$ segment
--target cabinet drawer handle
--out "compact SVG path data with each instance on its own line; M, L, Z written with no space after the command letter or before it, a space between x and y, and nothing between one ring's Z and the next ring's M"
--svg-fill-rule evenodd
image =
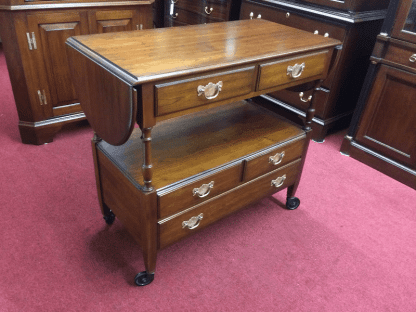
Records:
M182 228L187 228L191 230L196 228L199 226L200 222L203 218L203 213L202 213L197 216L195 216L191 217L188 221L183 221L182 224Z
M209 11L208 13L208 8L206 5L205 9L205 13L208 15L210 15L212 13L213 9L212 6L209 10Z
M293 66L288 66L287 69L287 75L288 75L292 78L296 78L300 77L305 67L305 63L301 63L303 64L296 64Z
M197 196L196 195L201 198L206 197L210 192L210 191L214 186L214 181L211 181L211 182L207 184L203 184L202 186L198 188L194 188L193 191L193 196Z
M288 11L286 14L286 18L289 18L290 17L290 13Z
M275 154L274 156L270 156L269 159L269 163L273 164L274 165L278 165L282 160L285 155L285 154L284 150L283 152Z
M277 188L283 185L284 182L286 178L286 174L282 175L284 176L279 177L274 180L271 181L271 186L275 186Z
M223 82L221 81L217 82L219 83L214 84L210 82L205 87L201 85L199 85L197 89L198 95L199 96L201 96L203 94L204 94L206 99L213 99L217 97L223 86Z
M300 92L299 95L301 101L306 103L311 101L312 99L312 95L311 95L306 99L303 98L304 94L303 92Z
M173 14L172 13L171 18L176 19L178 15L178 13L174 13L176 14Z
M413 54L409 59L409 61L414 63L415 61L416 63L416 54Z

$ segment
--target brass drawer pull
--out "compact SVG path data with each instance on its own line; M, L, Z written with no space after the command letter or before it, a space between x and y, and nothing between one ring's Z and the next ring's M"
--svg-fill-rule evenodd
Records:
M195 216L191 217L188 221L183 221L182 224L182 228L187 228L191 230L196 228L199 226L200 222L203 218L203 213L202 213L197 216Z
M409 61L414 63L415 61L416 63L416 54L413 54L409 59Z
M303 98L304 94L303 92L300 92L299 95L301 101L306 103L311 101L312 99L312 95L311 95L306 99Z
M209 10L209 13L208 10L208 6L206 6L205 8L205 12L208 16L209 15L212 13L213 9L212 6Z
M300 77L305 67L305 63L301 63L303 64L296 64L293 66L288 66L287 71L287 75L288 75L292 78L296 78Z
M286 14L286 18L289 18L290 17L290 13L288 11Z
M217 97L223 86L223 82L221 81L217 82L219 83L214 84L210 82L205 87L201 85L199 85L197 89L198 95L199 96L203 94L204 94L206 99L213 99Z
M273 164L274 165L278 165L282 160L285 155L285 154L284 150L283 152L275 154L274 156L270 156L269 159L269 163Z
M271 186L275 186L277 188L283 185L284 182L286 178L286 174L282 175L284 176L279 177L274 180L271 181Z
M210 192L210 191L214 186L214 181L212 181L208 184L204 184L200 187L198 188L194 188L193 191L193 196L197 196L196 195L201 198L206 197Z

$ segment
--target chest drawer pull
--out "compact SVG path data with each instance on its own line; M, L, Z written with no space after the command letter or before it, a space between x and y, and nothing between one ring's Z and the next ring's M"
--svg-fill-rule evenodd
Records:
M296 78L300 77L305 67L305 63L301 63L303 64L296 64L293 66L288 66L287 69L287 75L288 75L292 78Z
M207 196L210 192L210 191L214 186L214 181L211 181L211 182L207 184L203 184L202 186L198 188L194 188L193 191L193 196L197 195L198 197L202 198Z
M221 81L217 82L219 83L214 84L210 82L205 87L201 85L198 86L197 91L198 92L198 96L200 96L203 94L204 94L206 99L212 99L216 98L219 94L223 85L223 82Z
M416 63L416 54L413 54L409 59L409 61L414 63L415 61Z
M212 13L213 9L212 6L209 10L209 11L208 13L208 8L206 5L205 9L205 13L208 15L210 15Z
M282 175L284 176L279 177L274 180L271 181L271 186L275 186L277 188L283 185L284 182L286 178L286 174Z
M299 95L301 101L306 103L311 101L312 99L312 95L311 95L306 99L303 98L304 94L303 92L300 92Z
M275 154L274 156L270 156L269 159L269 163L274 164L272 165L277 165L282 162L284 155L285 157L285 153L283 150L283 152Z
M199 226L200 222L203 218L203 213L201 213L197 216L195 216L191 217L188 221L183 221L182 224L182 228L187 228L191 230L196 228Z

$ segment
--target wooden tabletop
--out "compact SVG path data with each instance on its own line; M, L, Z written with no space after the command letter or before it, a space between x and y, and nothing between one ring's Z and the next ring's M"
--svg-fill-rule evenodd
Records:
M68 40L68 44L84 54L130 85L136 85L159 79L176 77L180 75L197 73L209 69L216 69L223 68L237 64L243 64L259 60L264 60L306 51L311 51L311 47L319 49L336 45L340 41L316 35L311 37L311 33L260 19L218 23L179 27L147 30L72 37Z

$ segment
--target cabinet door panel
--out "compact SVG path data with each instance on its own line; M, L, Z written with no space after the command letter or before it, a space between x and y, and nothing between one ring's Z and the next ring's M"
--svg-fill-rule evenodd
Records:
M140 21L140 17L137 10L109 10L105 11L89 12L89 21L90 25L91 33L106 33L124 31L138 30L142 28L148 28L147 25L143 25L143 22Z
M391 36L397 38L415 43L416 43L416 0L410 1L406 0L406 1L401 0L399 4L395 22L392 32Z
M361 125L357 133L356 140L361 143L380 152L386 156L408 165L414 168L416 167L416 147L413 142L416 142L416 125L414 121L416 118L416 75L405 72L382 64L377 75L371 92L368 98Z
M71 81L70 71L67 60L65 42L68 37L88 33L86 20L77 12L37 14L28 16L29 29L34 33L37 39L37 49L32 51L34 56L33 60L38 68L39 78L42 85L42 89L46 97L47 105L54 108L78 102L74 87ZM51 110L50 114L55 115Z

